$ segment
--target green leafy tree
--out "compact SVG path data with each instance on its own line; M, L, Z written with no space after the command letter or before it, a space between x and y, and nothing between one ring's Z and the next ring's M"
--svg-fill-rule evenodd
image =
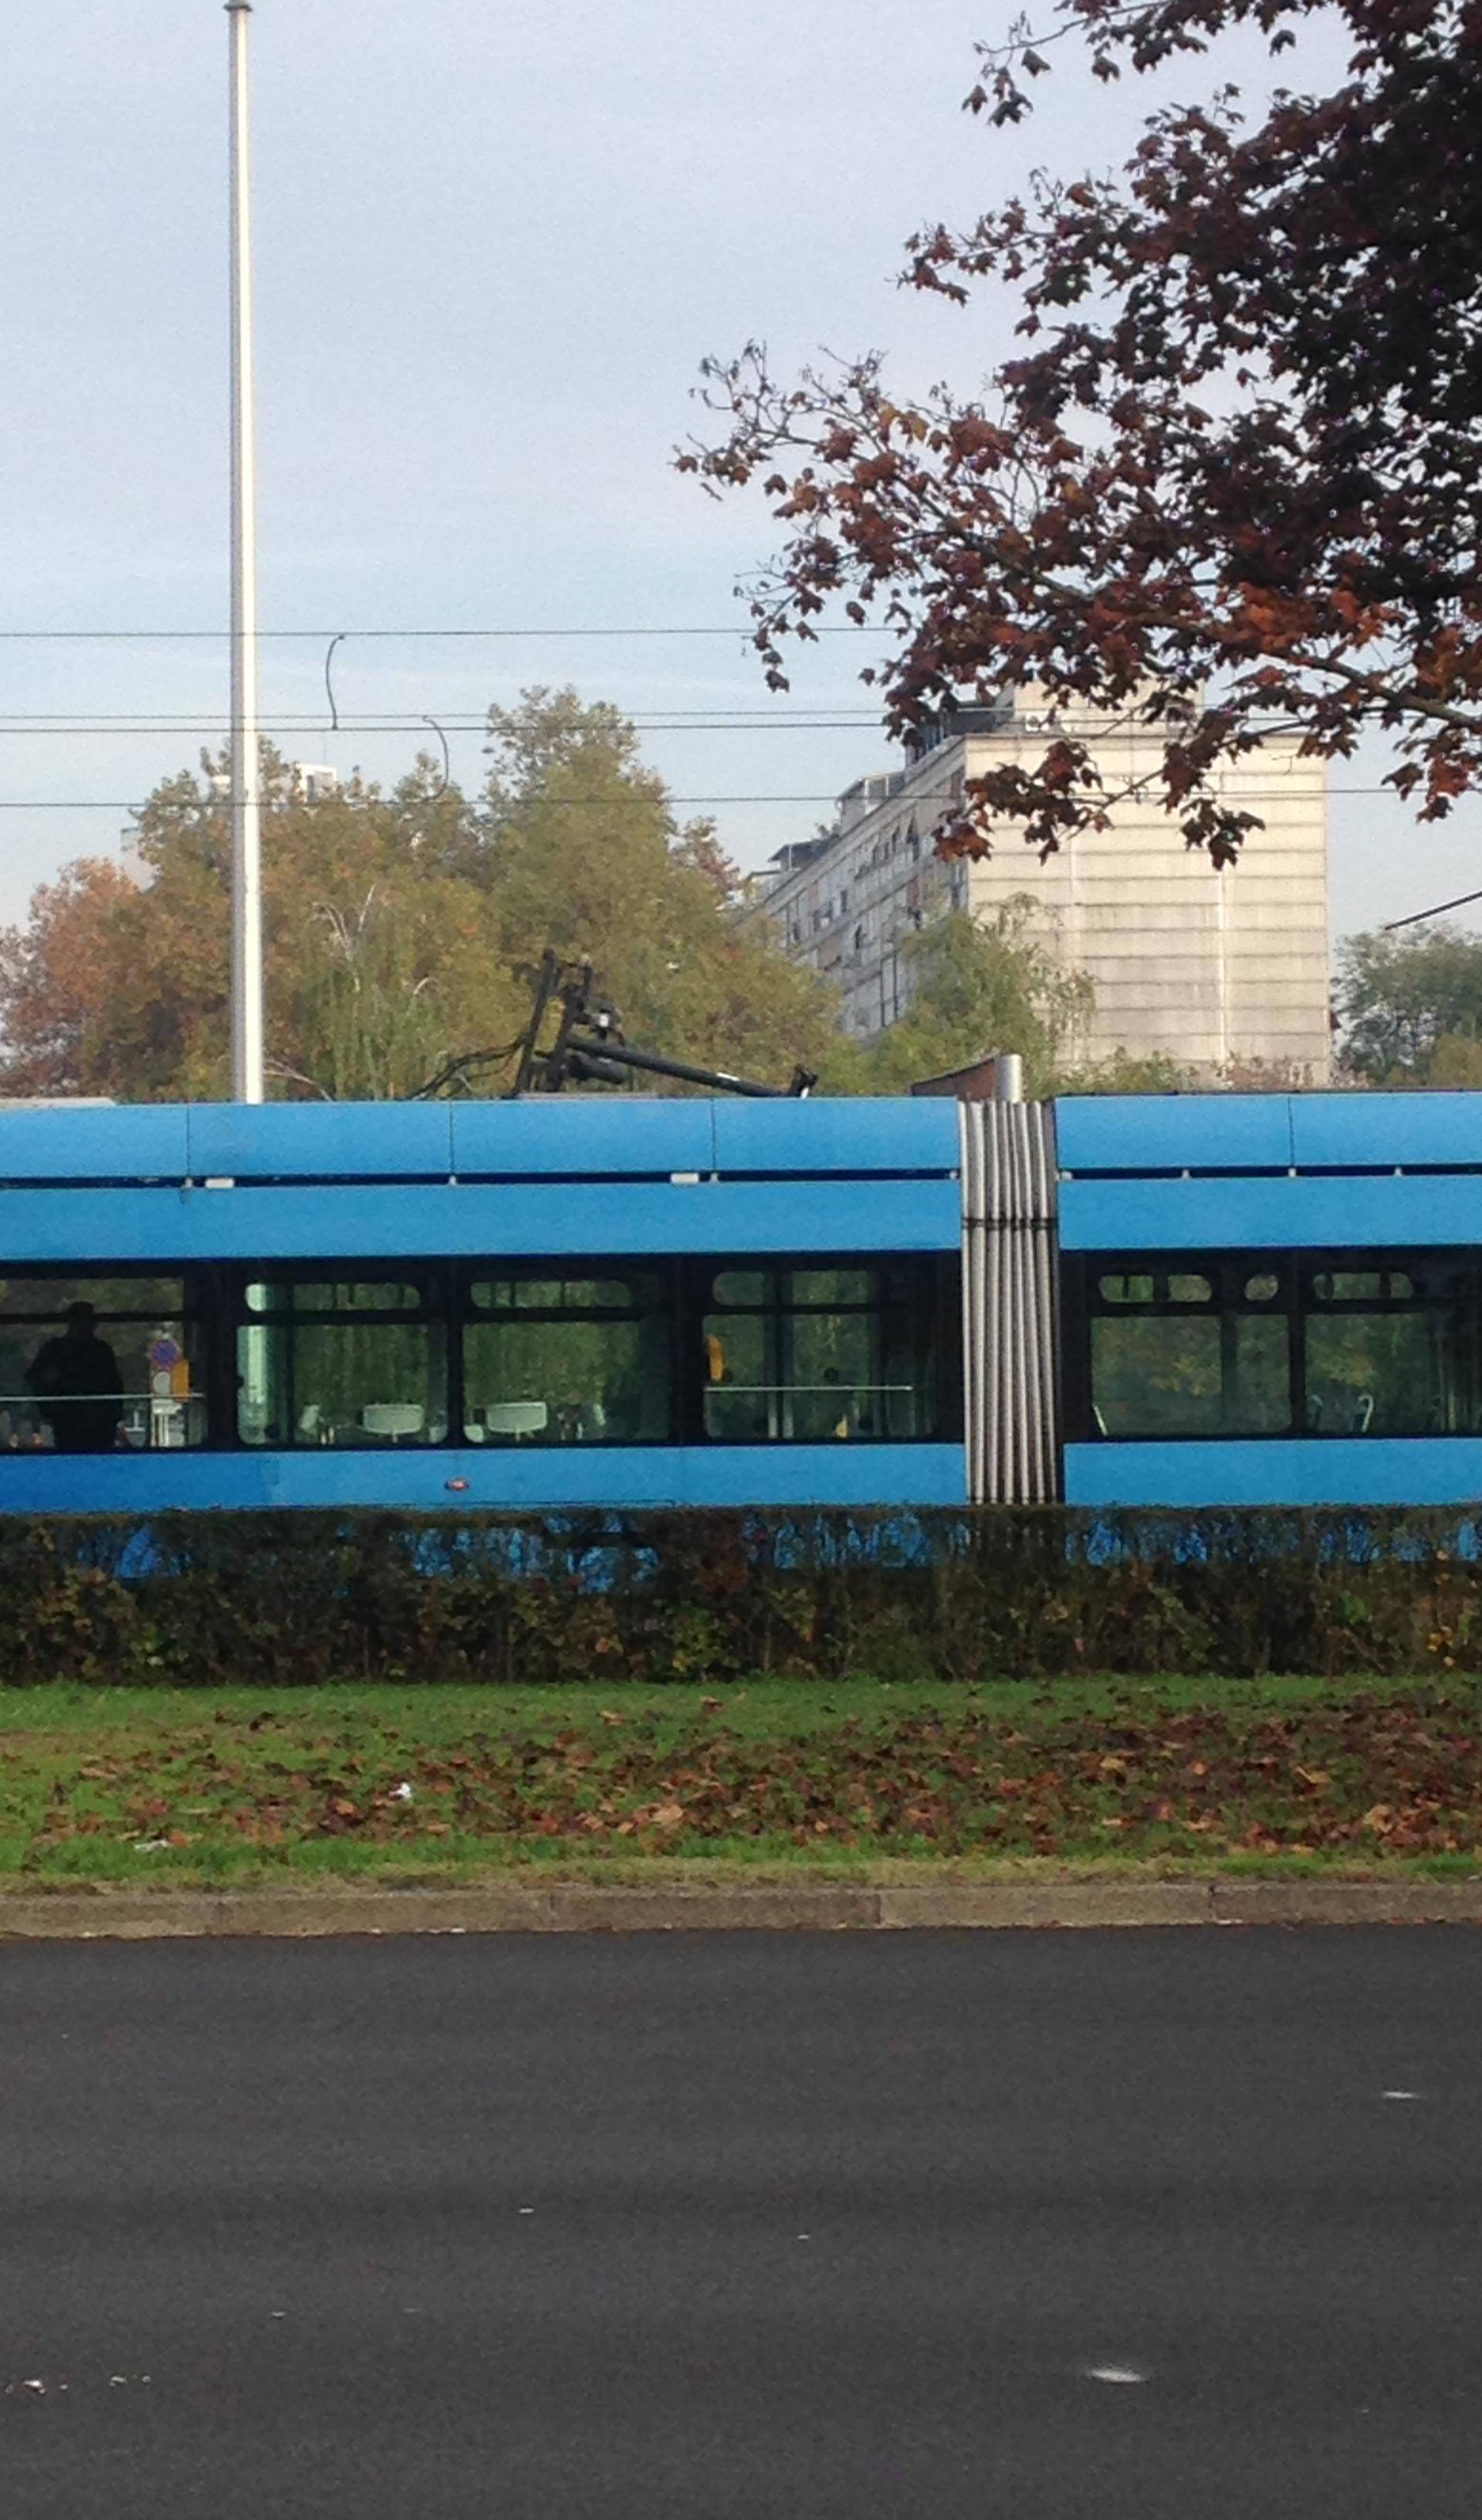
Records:
M1439 1090L1482 1090L1482 1039L1457 1034L1443 1034L1438 1037L1428 1062L1425 1082L1427 1086Z
M64 869L55 881L36 888L27 924L0 932L0 1001L7 1043L0 1077L8 1094L57 1095L112 1089L102 1081L113 1072L108 1024L119 936L132 924L133 887L118 867L108 860L81 860Z
M1423 934L1362 933L1345 940L1338 954L1338 999L1345 1029L1341 1055L1344 1068L1354 1079L1371 1086L1459 1086L1482 1084L1482 939L1446 924L1429 926Z
M1030 931L1036 905L1026 896L1016 894L986 918L959 912L941 917L906 940L901 949L910 994L909 1010L864 1053L864 1089L883 1094L907 1090L912 1083L974 1063L994 1052L1016 1052L1024 1058L1026 1090L1034 1095L1048 1090L1061 1058L1090 1014L1095 996L1086 975L1065 969L1046 943Z
M1189 1065L1165 1055L1135 1056L1120 1050L1108 1058L1095 1062L1068 1064L1057 1068L1048 1089L1057 1095L1157 1094L1208 1090L1209 1081ZM1283 1075L1279 1088L1271 1079L1252 1090L1285 1090L1290 1080Z
M793 967L767 931L739 922L740 878L705 823L677 828L662 784L639 759L636 734L616 710L565 692L531 692L515 710L491 712L492 772L483 795L470 799L424 758L388 794L356 777L334 796L305 799L284 761L265 756L264 875L267 1065L272 1090L292 1097L394 1099L414 1092L453 1055L511 1044L529 1017L532 977L548 943L566 958L590 956L637 1042L677 1056L784 1082L797 1060L815 1066L835 1050L836 996L825 983ZM81 861L35 894L28 922L0 935L0 1090L150 1100L224 1096L229 1089L230 831L218 760L157 788L140 816L141 885L109 861ZM484 1090L502 1090L498 1066L483 1072Z
M463 800L434 794L430 765L424 765L389 797L356 779L338 794L311 802L296 792L288 765L268 754L264 766L264 925L268 1072L284 1090L339 1096L406 1093L427 1071L427 1044L512 1018L516 990L498 961L494 922L483 898L445 870L448 826ZM201 773L164 782L141 811L138 850L145 880L136 886L108 862L82 861L36 896L28 923L0 937L0 1015L6 1037L5 1091L93 1092L127 1101L220 1096L229 1090L230 830L219 762L205 759Z
M591 959L606 991L620 1008L630 1040L667 1054L783 1083L796 1062L818 1068L836 1052L837 998L831 987L789 962L763 922L741 922L742 881L705 820L676 825L663 784L641 763L633 728L611 707L582 705L573 690L528 692L516 709L489 712L491 772L484 796L476 874L497 900L503 946L512 967L529 978L547 943L565 959Z

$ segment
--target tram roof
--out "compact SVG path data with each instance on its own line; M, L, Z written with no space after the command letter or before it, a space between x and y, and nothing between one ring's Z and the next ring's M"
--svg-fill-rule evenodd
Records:
M452 1102L0 1105L0 1184L126 1184L237 1181L655 1180L689 1175L762 1178L951 1174L960 1160L956 1105L930 1098L727 1100L623 1096Z

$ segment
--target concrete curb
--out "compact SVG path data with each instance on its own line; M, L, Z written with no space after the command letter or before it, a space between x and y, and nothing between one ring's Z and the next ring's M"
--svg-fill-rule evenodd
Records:
M1145 1880L748 1884L619 1884L509 1881L463 1888L22 1893L0 1895L0 1940L142 1940L213 1937L324 1938L329 1936L587 1931L872 1930L1360 1925L1482 1922L1482 1877L1451 1881L1207 1878Z
M1482 1924L1482 1878L1428 1882L1416 1880L1346 1882L1316 1879L1265 1880L1241 1877L1215 1881L1212 1886L1215 1920L1222 1923L1300 1925L1449 1922Z

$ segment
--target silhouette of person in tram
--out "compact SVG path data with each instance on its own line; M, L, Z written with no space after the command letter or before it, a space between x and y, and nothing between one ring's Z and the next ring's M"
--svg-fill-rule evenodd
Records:
M85 1453L113 1450L122 1415L122 1380L114 1351L97 1332L95 1310L80 1300L67 1307L66 1331L43 1343L24 1377L59 1452Z

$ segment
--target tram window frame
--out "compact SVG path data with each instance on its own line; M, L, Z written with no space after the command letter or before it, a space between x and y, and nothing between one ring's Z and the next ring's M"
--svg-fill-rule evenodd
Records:
M1432 1440L1482 1432L1482 1251L1472 1245L1336 1247L1299 1255L1297 1272L1304 1431L1313 1440ZM1407 1360L1390 1389L1403 1395L1397 1415L1375 1373L1352 1388L1346 1422L1324 1424L1314 1328L1345 1322L1378 1325L1408 1320L1432 1324L1431 1362L1435 1362L1437 1332L1442 1350L1449 1348L1445 1369L1436 1380ZM1321 1291L1324 1279L1346 1286L1345 1292ZM1364 1291L1363 1281L1380 1280L1379 1291Z
M869 1448L960 1442L963 1433L961 1284L957 1255L876 1250L828 1252L710 1254L690 1264L686 1346L698 1368L697 1385L686 1384L692 1407L686 1440L707 1446L774 1451L842 1443ZM892 1312L909 1316L923 1336L925 1371L910 1384L920 1427L909 1433L850 1424L849 1392L867 1387L839 1379L839 1423L847 1433L811 1428L803 1433L713 1431L709 1407L716 1389L709 1325L728 1320L783 1325L801 1320L857 1319L885 1323ZM767 1290L783 1281L862 1275L880 1284L895 1271L905 1282L896 1297L877 1291L853 1301L826 1295L778 1303ZM716 1294L725 1279L759 1278L762 1291L755 1299ZM785 1400L804 1387L779 1381L774 1396Z
M1173 1251L1100 1252L1069 1255L1080 1265L1063 1273L1065 1440L1101 1443L1285 1441L1297 1423L1298 1395L1293 1364L1291 1254L1193 1249ZM1129 1325L1143 1320L1215 1324L1223 1347L1225 1323L1281 1322L1284 1352L1277 1377L1284 1395L1281 1424L1194 1427L1146 1424L1128 1429L1108 1427L1096 1382L1096 1325L1100 1320ZM1117 1281L1150 1289L1146 1294L1113 1292ZM1274 1293L1254 1293L1252 1287L1274 1280Z
M480 1442L490 1451L646 1450L672 1448L679 1442L683 1414L681 1324L683 1311L679 1262L671 1255L603 1254L466 1259L458 1264L452 1386L456 1384L457 1414L449 1407L449 1440L467 1447ZM522 1327L529 1328L660 1323L665 1372L662 1429L646 1435L582 1431L562 1434L532 1425L527 1432L471 1434L469 1426L470 1363L467 1345L470 1329ZM479 1285L611 1287L625 1282L651 1281L656 1292L652 1303L575 1302L499 1305L477 1302ZM586 1404L566 1404L580 1413Z
M1331 1245L1277 1252L1260 1249L1078 1252L1061 1255L1063 1416L1067 1443L1405 1440L1482 1433L1482 1249L1473 1245L1375 1247ZM1261 1314L1285 1321L1289 1398L1287 1426L1259 1433L1234 1430L1108 1432L1100 1414L1094 1369L1094 1325L1099 1318L1188 1318L1212 1312L1242 1319ZM1446 1314L1460 1370L1442 1397L1444 1409L1459 1401L1460 1423L1376 1423L1371 1394L1362 1393L1342 1423L1313 1423L1308 1389L1317 1379L1308 1326L1341 1319L1432 1317ZM1116 1277L1144 1280L1208 1278L1214 1298L1208 1306L1156 1295L1137 1303L1110 1298L1102 1282ZM1317 1291L1323 1279L1403 1280L1405 1286L1324 1296ZM1250 1287L1262 1278L1274 1282L1270 1295L1255 1297ZM1438 1279L1450 1276L1446 1294L1434 1292Z
M51 1285L59 1288L59 1300L49 1308L28 1307L0 1316L3 1328L37 1332L36 1352L64 1328L69 1305L85 1303L94 1308L98 1334L112 1347L111 1331L165 1324L179 1328L189 1389L169 1395L169 1408L196 1407L202 1431L197 1441L156 1441L155 1391L123 1391L122 1430L129 1409L149 1411L145 1442L119 1441L76 1448L76 1458L148 1458L164 1450L199 1453L212 1448L214 1421L212 1399L213 1307L202 1291L214 1273L204 1266L171 1259L120 1260L70 1259L48 1264L33 1259L0 1263L0 1284ZM8 1422L11 1407L39 1418L44 1404L38 1395L17 1393L1 1403L7 1423L0 1435L0 1455L54 1449L28 1440ZM98 1300L104 1291L132 1285L179 1287L179 1306L105 1304Z
M453 1404L461 1405L457 1318L451 1303L448 1263L420 1259L254 1260L238 1266L230 1318L224 1325L225 1371L231 1385L230 1407L223 1414L230 1448L257 1456L324 1449L324 1421L314 1401L299 1405L295 1333L353 1328L411 1328L427 1331L427 1402L390 1405L423 1407L423 1427L388 1433L365 1428L363 1438L330 1439L330 1449L373 1452L387 1446L424 1453L447 1450L455 1423ZM245 1432L241 1358L244 1333L287 1334L286 1423L270 1441ZM416 1304L294 1305L294 1290L313 1286L396 1286L416 1295ZM255 1287L287 1291L289 1301L255 1306L250 1295ZM310 1408L317 1412L312 1429L303 1423ZM432 1432L438 1408L442 1417L442 1432Z
M668 1423L663 1433L591 1438L615 1451L742 1444L767 1451L835 1440L813 1433L741 1437L706 1433L707 1362L703 1325L715 1281L739 1273L868 1273L873 1289L855 1306L827 1293L796 1309L821 1318L844 1309L876 1314L881 1278L897 1272L901 1302L921 1323L921 1343L930 1367L916 1385L920 1433L852 1433L863 1444L951 1444L962 1439L964 1415L960 1259L956 1252L742 1252L392 1257L237 1258L226 1262L168 1259L16 1264L15 1275L72 1289L77 1283L178 1282L183 1292L182 1322L193 1329L193 1394L203 1403L204 1431L196 1451L243 1453L254 1458L318 1449L289 1412L268 1443L244 1432L240 1410L240 1334L246 1330L293 1331L347 1325L424 1327L445 1340L446 1431L430 1431L442 1415L440 1390L419 1435L393 1439L420 1453L466 1449L464 1338L469 1328L497 1317L473 1301L473 1285L508 1280L594 1282L645 1276L658 1281L658 1314L667 1322ZM416 1304L377 1306L293 1305L292 1290L339 1285L406 1286L417 1294ZM286 1300L261 1309L250 1301L250 1288L282 1290ZM539 1308L517 1308L519 1319L540 1319ZM49 1331L57 1317L43 1314L35 1326Z

